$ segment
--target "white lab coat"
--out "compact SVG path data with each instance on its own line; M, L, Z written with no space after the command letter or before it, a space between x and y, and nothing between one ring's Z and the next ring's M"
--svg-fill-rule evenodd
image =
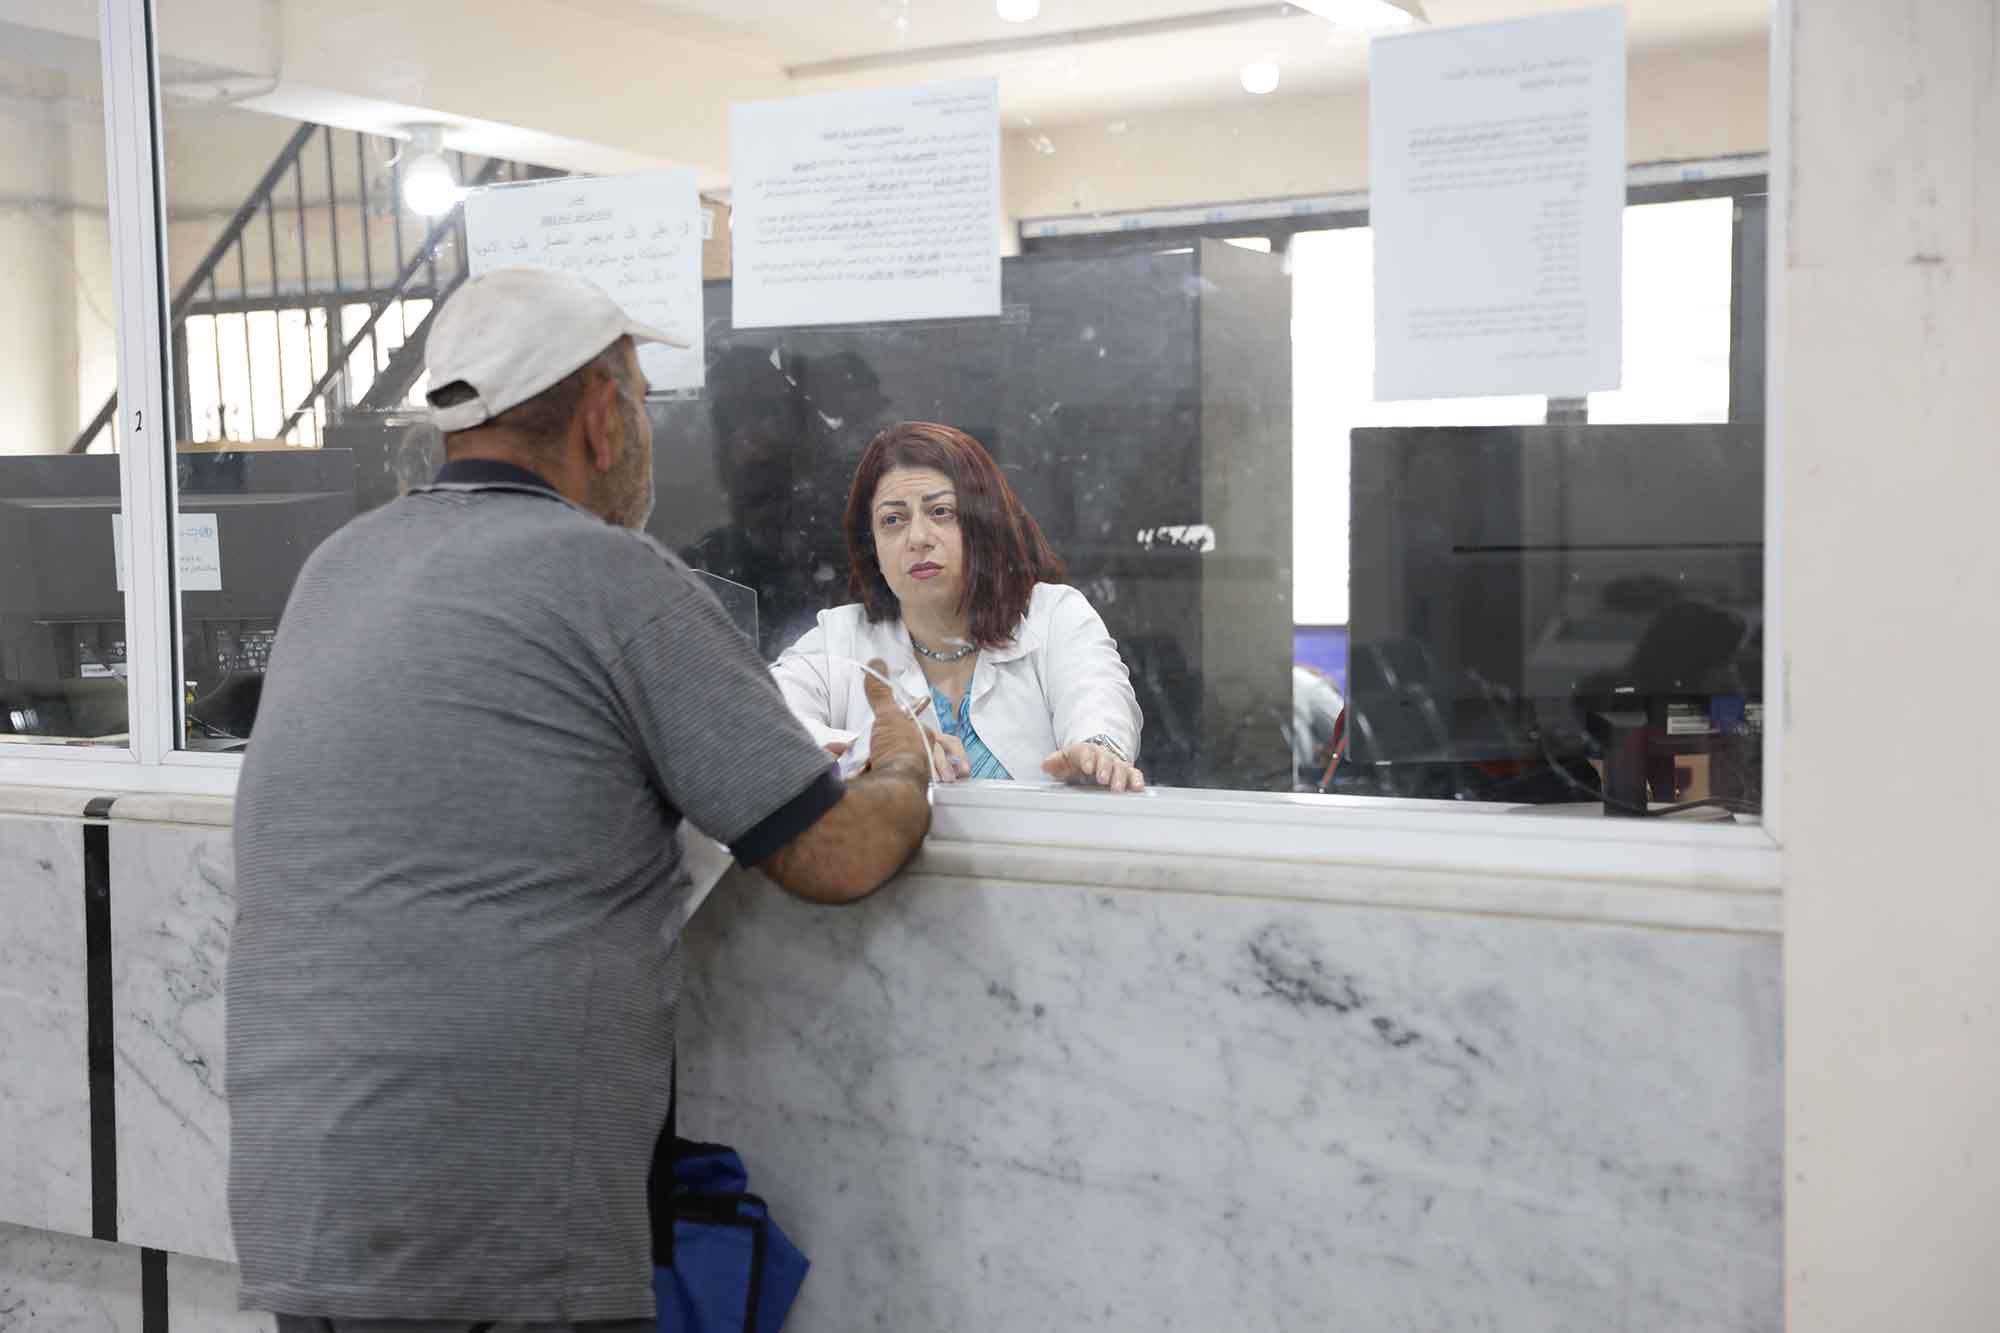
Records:
M1043 583L1035 587L1027 613L1010 645L981 651L969 686L971 726L1015 780L1047 781L1041 762L1057 749L1101 735L1114 741L1129 759L1137 761L1142 717L1126 668L1101 618L1081 593L1068 586ZM901 619L869 624L863 606L853 604L820 613L817 625L782 655L771 670L790 707L820 744L857 741L873 724L862 672L842 659L884 661L907 698L928 698L929 689Z

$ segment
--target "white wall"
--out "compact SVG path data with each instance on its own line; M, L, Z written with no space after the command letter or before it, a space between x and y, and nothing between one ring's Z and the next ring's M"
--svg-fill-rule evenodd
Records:
M243 71L267 69L277 50L278 17L283 0L161 0L156 7L164 17L158 50L167 78L187 75L190 61L213 69ZM78 0L0 0L0 24L14 25L37 41L46 36L59 36L94 45L100 34L98 6Z
M107 397L116 390L118 349L116 288L108 210L102 205L107 195L104 133L98 113L72 117L69 136L67 194L80 202L69 214L70 264L66 293L70 304L70 320L73 416L55 447L66 448L76 432L93 418Z
M107 214L102 112L95 79L77 77L65 91L56 77L41 71L14 81L26 85L0 105L0 280L6 292L6 319L0 322L0 453L61 452L115 390L117 367L116 300ZM284 120L251 112L195 110L168 103L170 210L170 289L191 270L294 128ZM279 215L280 283L296 285L298 263L294 215ZM269 287L262 231L252 237L253 288ZM327 219L308 207L308 244L327 245ZM377 274L388 268L389 230L378 226ZM346 244L358 272L359 240L351 222ZM423 228L406 217L406 234L413 246ZM220 284L225 294L235 287L233 267ZM324 179L307 200L325 197ZM186 217L187 205L207 210Z
M727 108L732 101L783 95L783 80L774 60L749 56L648 4L592 5L572 0L516 0L501 6L482 0L345 0L337 5L284 4L278 87L255 104L300 118L349 123L342 113L349 110L380 130L376 116L383 107L406 106L409 120L423 119L426 111L482 122L489 136L515 126L533 133L498 146L459 139L466 147L584 169L631 170L645 163L694 165L709 185L727 173ZM586 149L616 150L612 157L589 158Z
M608 0L517 0L500 7L477 0L347 0L337 5L280 4L277 0L171 0L161 11L161 46L167 60L214 67L209 81L188 64L168 69L169 89L191 96L230 96L272 113L376 130L427 118L463 125L453 145L579 169L613 171L674 162L697 166L705 188L727 183L727 108L731 102L788 94L777 56L663 9ZM1254 99L1033 129L1055 143L1053 155L1033 152L1022 133L1008 135L1007 213L1019 217L1363 188L1366 182L1366 89ZM1634 52L1631 68L1631 155L1635 162L1764 150L1766 66L1763 41ZM61 0L0 0L0 21L81 32L92 26Z
M2000 815L1989 697L2000 634L2000 553L1990 536L2000 468L2000 152L2000 0L1795 0L1792 200L1784 225L1790 248L1774 388L1784 441L1786 667L1791 729L1780 782L1787 879L1788 1310L1791 1333L1992 1333L2000 1316L2000 865L1992 840Z
M68 255L68 237L62 213L34 207L0 206L0 252L8 256L3 277L10 292L7 318L0 320L0 454L47 452L61 431L64 418L66 342L60 313L65 293L59 289Z
M431 119L462 128L449 142L455 147L588 170L611 171L674 163L692 164L716 181L726 170L728 102L783 93L778 62L714 34L709 28L637 0L425 0L344 0L332 5L267 0L162 0L159 19L163 79L170 95L233 99L276 114L380 132ZM0 0L0 24L17 24L23 32L95 38L95 7L66 0Z
M1364 85L1333 93L1260 98L1069 125L1010 132L1006 139L1005 180L1008 212L1026 218L1359 190L1367 188L1367 92ZM1768 43L1756 41L1632 53L1629 68L1628 158L1635 163L1766 152L1768 142ZM1045 138L1052 152L1036 150L1030 138Z
M78 427L78 402L85 383L97 383L103 368L99 315L110 316L109 243L101 207L77 181L89 177L93 164L101 182L101 120L51 78L10 78L13 87L0 109L0 290L6 291L5 318L0 320L0 454L55 452L67 447Z

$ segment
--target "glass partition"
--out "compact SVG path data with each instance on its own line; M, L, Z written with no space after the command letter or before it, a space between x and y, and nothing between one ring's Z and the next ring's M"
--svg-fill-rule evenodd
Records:
M0 627L0 743L68 742L123 746L127 740L127 659L121 481L107 401L117 390L116 293L107 205L101 60L95 7L85 6L57 29L19 25L0 18L0 227L0 251L9 258L7 314L0 328Z
M182 515L214 524L210 584L180 568L188 744L229 749L250 734L261 667L296 569L327 532L429 477L442 451L422 420L428 321L472 270L514 261L583 272L699 343L691 364L650 363L657 500L648 531L693 567L752 590L759 647L774 661L869 587L882 533L849 522L849 495L871 440L897 422L941 422L970 436L1062 563L1060 578L1115 647L1140 724L1135 757L1157 785L1647 809L1712 798L1748 812L1761 786L1761 243L1769 11L1754 0L1626 5L1610 56L1583 46L1573 6L1518 0L1472 11L1411 1L1180 9L1130 2L603 5L585 34L542 0L478 6L478 41L458 40L474 8L303 20L284 42L313 53L313 86L217 33L204 6L169 0L159 18L166 48L210 61L169 87L165 109ZM1387 105L1370 60L1457 37L1472 51L1438 86L1486 79L1487 103ZM1028 602L1007 640L973 644L996 682L1031 658L1058 745L1062 662ZM1417 381L1465 354L1489 358L1511 387L1502 395L1440 373L1432 390L1404 391L1415 336ZM1466 307L1385 315L1430 268L1459 275ZM1558 350L1609 372L1518 373L1586 302L1594 312ZM953 477L974 528L1008 507ZM911 672L987 697L895 641ZM1531 315L1493 296L1525 262ZM493 69L537 68L533 98L509 93ZM1618 92L1600 105L1558 100L1584 85Z
M1709 423L1729 421L1731 408L1732 304L1737 200L1724 196L1632 205L1624 213L1623 380L1620 389L1590 394L1588 420L1601 423Z
M455 190L430 213L412 207L406 176L415 156L411 134L399 121L376 132L296 117L241 94L250 72L205 64L166 82L163 106L178 504L179 671L184 684L183 743L192 750L240 751L252 732L263 678L293 581L316 545L353 517L428 479L439 461L435 440L423 426L424 341L432 311L467 273L462 221ZM166 49L218 55L229 48L209 5L170 0L158 9ZM550 173L504 157L439 151L435 158L471 186Z

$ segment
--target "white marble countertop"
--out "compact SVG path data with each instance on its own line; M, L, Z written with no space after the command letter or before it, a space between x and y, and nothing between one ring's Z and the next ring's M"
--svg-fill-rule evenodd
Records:
M967 783L935 789L933 834L909 874L1027 884L1092 883L1108 888L1351 904L1669 928L1772 934L1783 930L1777 846L1755 821L1604 819L1592 807L1527 807L1159 788L1134 796L1023 783ZM110 819L208 829L230 827L234 802L219 796L131 793L116 796ZM0 786L0 816L84 818L99 792L71 788Z

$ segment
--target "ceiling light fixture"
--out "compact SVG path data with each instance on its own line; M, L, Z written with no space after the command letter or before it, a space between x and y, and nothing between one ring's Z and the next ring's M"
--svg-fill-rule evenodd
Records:
M443 127L439 125L414 125L407 127L411 141L400 157L400 172L403 203L412 211L423 216L435 217L448 213L465 195L443 153Z
M1040 0L996 0L996 11L999 17L1005 21L1018 23L1030 21L1038 17L1040 10Z
M1298 7L1328 20L1344 29L1369 32L1390 30L1408 25L1416 21L1420 13L1414 4L1408 8L1388 0L1292 0Z
M1246 92L1255 95L1263 95L1275 91L1280 81L1280 68L1276 63L1264 61L1245 63L1240 70L1241 85Z

